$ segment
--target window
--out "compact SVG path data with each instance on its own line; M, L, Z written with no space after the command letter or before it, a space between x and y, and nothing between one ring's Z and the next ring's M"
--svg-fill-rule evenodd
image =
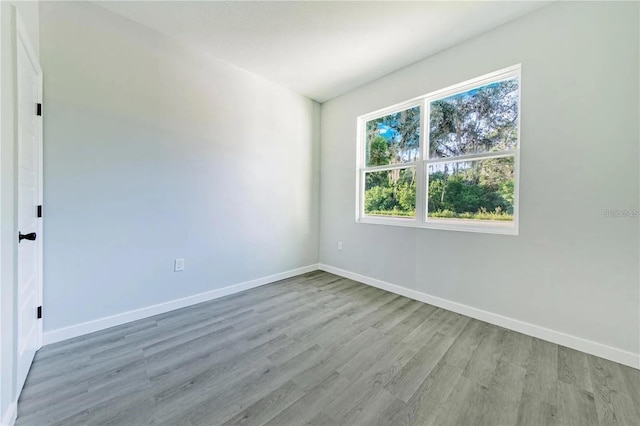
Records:
M518 234L518 188L520 100L520 66L518 65L417 98L358 118L358 143L357 218L359 222L482 232Z

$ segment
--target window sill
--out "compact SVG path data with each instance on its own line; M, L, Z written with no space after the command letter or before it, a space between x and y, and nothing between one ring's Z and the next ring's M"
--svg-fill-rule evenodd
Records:
M481 233L518 236L519 232L517 224L512 222L512 223L480 221L465 219L435 219L431 218L426 222L420 222L414 218L388 217L382 217L366 216L355 220L358 223L419 228Z

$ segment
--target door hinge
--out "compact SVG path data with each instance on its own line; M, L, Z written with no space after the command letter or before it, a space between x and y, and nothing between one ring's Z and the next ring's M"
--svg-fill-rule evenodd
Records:
M40 218L42 217L42 205L38 205L37 208L37 217Z
M42 116L42 105L41 103L37 103L36 106L36 112L37 116Z
M37 319L41 319L42 317L42 306L38 306L37 309Z

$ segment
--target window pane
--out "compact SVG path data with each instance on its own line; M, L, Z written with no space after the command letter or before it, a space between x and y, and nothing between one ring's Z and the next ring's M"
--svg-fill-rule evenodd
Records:
M513 221L514 185L514 157L508 157L462 162L454 162L430 164L428 168L429 181L428 192L428 218L446 218L468 220L499 221Z
M407 168L405 169L399 169L365 173L364 213L368 215L383 216L408 217L415 217L415 209L416 177L415 168Z
M420 116L420 106L412 108L366 122L366 166L375 166L407 163L416 161L419 154Z
M519 95L518 90L519 82L517 78L504 81L496 82L445 98L430 102L429 158L443 158L476 153L501 151L513 148L517 145L517 126Z

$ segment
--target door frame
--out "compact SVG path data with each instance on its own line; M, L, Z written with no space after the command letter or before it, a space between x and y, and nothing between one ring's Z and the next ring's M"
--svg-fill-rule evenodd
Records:
M17 8L12 6L12 34L14 38L12 57L13 73L14 147L14 216L15 227L14 232L14 249L16 254L14 264L15 275L14 302L14 323L17 334L18 327L18 272L17 268L19 252L18 247L18 223L19 159L18 106L19 98L17 53L19 48L24 48L30 62L38 74L37 95L36 103L42 104L43 86L43 74L38 57L29 38L26 28L18 13ZM39 218L36 231L38 236L36 241L38 254L37 277L37 300L38 306L42 306L43 298L43 218ZM38 129L37 145L38 161L38 204L43 206L43 124L42 115L36 121ZM42 348L43 338L43 322L41 318L37 323L37 349ZM19 348L16 343L15 347L17 360ZM18 397L22 389L17 389ZM34 104L34 115L36 106Z

